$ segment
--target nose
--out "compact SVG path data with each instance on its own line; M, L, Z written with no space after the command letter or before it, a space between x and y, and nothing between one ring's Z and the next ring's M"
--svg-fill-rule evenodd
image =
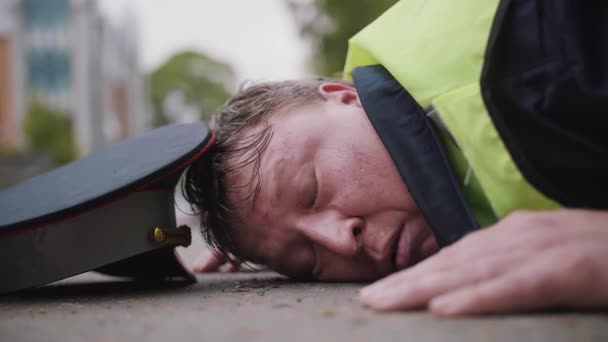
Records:
M310 222L310 225L304 228L304 232L312 241L334 253L346 256L354 256L363 248L363 234L365 226L364 219L357 217L344 217L339 214L335 213L328 215L324 218L315 222Z

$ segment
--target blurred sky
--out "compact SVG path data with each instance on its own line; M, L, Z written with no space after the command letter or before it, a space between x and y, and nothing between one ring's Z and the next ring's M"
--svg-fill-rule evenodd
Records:
M174 53L186 49L193 49L201 51L232 65L235 69L239 83L245 80L272 80L301 77L310 73L307 68L306 61L309 55L307 44L300 39L296 26L289 10L282 0L99 0L99 5L103 13L113 21L135 20L138 28L140 59L143 69L147 72L156 67Z

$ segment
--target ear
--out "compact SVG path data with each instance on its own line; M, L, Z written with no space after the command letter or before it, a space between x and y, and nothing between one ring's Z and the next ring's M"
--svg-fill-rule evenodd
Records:
M320 85L318 89L319 93L324 100L329 101L337 101L344 104L349 105L353 105L361 107L361 103L356 89L348 85L336 82L325 82Z

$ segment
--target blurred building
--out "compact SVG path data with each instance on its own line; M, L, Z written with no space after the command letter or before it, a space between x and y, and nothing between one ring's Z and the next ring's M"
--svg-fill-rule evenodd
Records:
M23 140L21 129L17 128L25 110L24 105L24 73L16 70L24 70L23 55L23 42L21 26L21 18L15 16L16 1L0 0L0 150L13 148L16 145L20 144Z
M113 141L120 140L145 129L147 118L143 79L138 64L136 32L133 20L125 20L122 24L111 23L101 16L95 0L0 0L0 149L20 148L26 145L22 124L31 100L39 101L70 116L79 152L85 155Z
M104 99L104 127L105 137L112 141L120 140L144 130L151 122L152 118L146 115L150 110L146 100L144 77L140 71L136 47L138 46L135 20L127 14L118 25L109 23L104 25L102 33L102 44L104 48L101 54L102 60Z

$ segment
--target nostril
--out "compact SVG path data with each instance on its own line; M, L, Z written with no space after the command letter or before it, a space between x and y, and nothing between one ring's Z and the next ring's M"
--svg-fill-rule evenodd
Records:
M344 232L351 235L348 238L348 243L354 247L355 252L359 252L363 247L363 236L365 232L365 221L361 218L357 217L353 217L348 220L347 228Z
M357 245L357 249L361 247L362 239L362 233L363 231L361 227L354 227L352 231L353 236L356 244Z
M362 228L358 227L354 227L352 230L352 234L353 236L355 252L359 252L362 247Z

